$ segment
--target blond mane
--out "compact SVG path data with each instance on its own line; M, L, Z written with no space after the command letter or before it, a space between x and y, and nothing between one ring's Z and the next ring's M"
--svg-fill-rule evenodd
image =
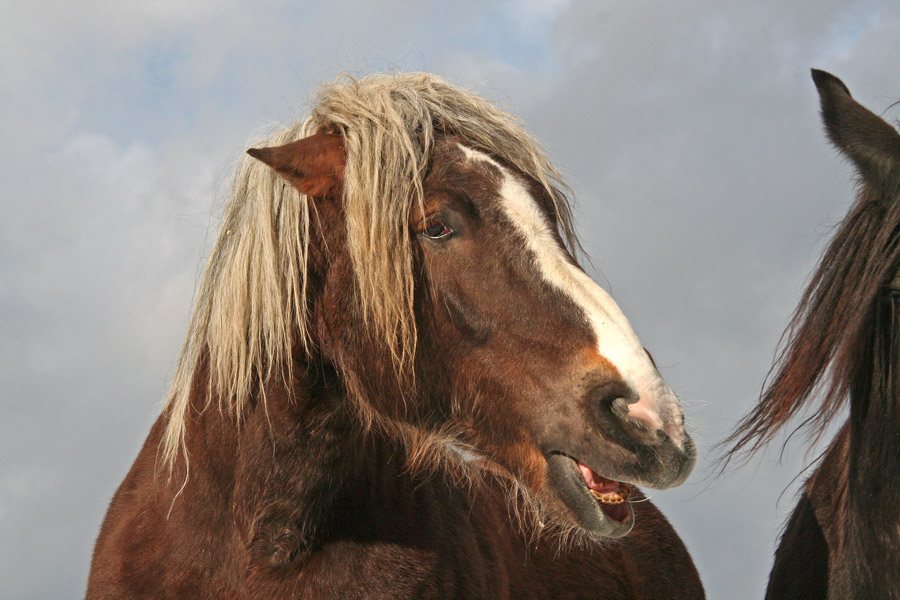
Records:
M321 131L342 134L347 155L343 204L347 225L346 240L358 287L359 310L372 334L389 348L397 372L407 371L416 353L416 332L413 310L414 275L408 216L413 205L423 201L423 179L436 135L451 135L500 159L541 183L554 201L561 233L571 248L577 245L562 177L518 120L477 96L426 73L372 75L358 80L346 75L322 88L308 118L258 145L282 145ZM308 353L312 347L306 300L308 244L312 206L308 198L277 177L271 168L246 155L239 162L219 234L209 257L165 408L168 418L162 448L164 462L171 467L184 448L186 421L193 393L205 395L205 404L216 396L221 408L239 419L257 384L278 376L290 381L291 350L299 343ZM208 374L204 389L197 375L205 360Z

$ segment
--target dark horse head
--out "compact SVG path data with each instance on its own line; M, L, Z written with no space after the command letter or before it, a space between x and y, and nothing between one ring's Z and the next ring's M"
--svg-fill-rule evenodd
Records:
M897 300L900 295L900 136L895 128L856 102L840 79L817 69L812 74L820 96L822 116L829 139L855 165L861 180L856 203L835 234L803 296L784 338L785 342L774 373L757 407L746 417L730 439L731 453L757 450L818 395L822 406L806 422L818 436L848 400L850 417L804 488L803 496L784 533L770 581L768 598L900 598L900 368L900 323Z
M429 76L366 78L325 89L307 123L249 152L252 157L240 166L236 191L243 203L228 210L191 327L201 355L188 348L182 362L189 370L206 351L212 387L239 412L257 380L289 376L298 369L333 373L342 396L364 427L404 439L410 464L454 464L466 472L485 471L510 481L546 523L598 537L620 537L631 529L634 515L627 500L633 483L660 489L683 483L695 461L695 448L684 430L682 408L613 299L584 273L566 243L573 229L559 176L534 143L511 118L485 102ZM187 399L174 394L166 447L169 457L177 456ZM235 281L245 281L248 289L233 290ZM175 383L189 390L189 375Z

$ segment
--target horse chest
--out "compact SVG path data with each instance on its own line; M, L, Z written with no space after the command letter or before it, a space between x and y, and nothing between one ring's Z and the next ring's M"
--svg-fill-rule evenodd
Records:
M494 494L472 494L437 481L420 483L402 502L400 496L335 504L334 527L327 534L327 539L304 561L275 568L255 569L249 583L250 597L347 598L586 598L621 600L641 597L623 556L623 546L617 543L585 550L560 550L555 539L549 538L530 544L510 518L505 498ZM285 590L294 590L297 596L278 596Z

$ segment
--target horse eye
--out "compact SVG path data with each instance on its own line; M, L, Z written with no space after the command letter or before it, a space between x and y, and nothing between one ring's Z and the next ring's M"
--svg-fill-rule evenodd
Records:
M427 222L424 229L422 231L422 235L430 239L441 239L447 237L454 232L441 221L436 219Z

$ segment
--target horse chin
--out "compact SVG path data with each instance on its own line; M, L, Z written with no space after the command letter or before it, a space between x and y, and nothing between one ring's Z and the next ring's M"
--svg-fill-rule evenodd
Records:
M584 465L562 453L551 453L547 458L550 482L554 491L580 528L595 538L618 538L629 534L634 525L634 514L629 498L633 489L630 484L607 479L600 476ZM585 468L592 473L586 475Z

